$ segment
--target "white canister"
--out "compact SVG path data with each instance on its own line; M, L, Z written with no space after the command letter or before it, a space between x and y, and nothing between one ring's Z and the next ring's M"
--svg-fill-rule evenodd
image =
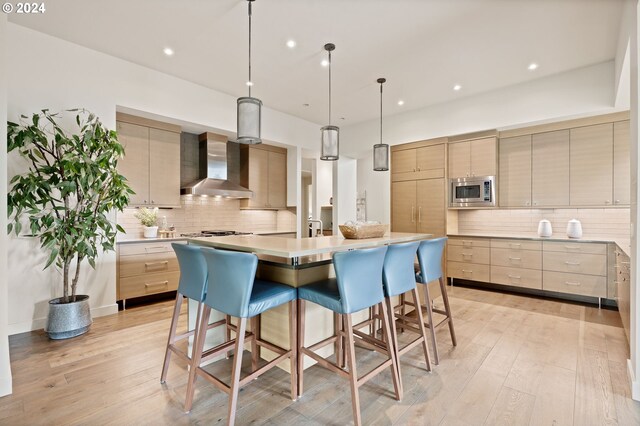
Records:
M144 226L143 229L143 234L145 238L157 238L158 230L158 226L154 226L150 227Z
M573 238L577 239L582 237L582 228L581 223L578 219L573 219L568 222L567 229L567 235L569 238Z
M550 221L545 219L541 220L540 221L538 227L538 236L541 237L551 237L552 235L552 226Z

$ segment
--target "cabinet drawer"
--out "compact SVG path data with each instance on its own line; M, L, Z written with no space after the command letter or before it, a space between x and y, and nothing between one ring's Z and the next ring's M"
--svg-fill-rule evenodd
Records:
M542 289L542 271L529 269L498 266L491 265L491 281L492 283L537 289Z
M447 261L447 273L449 277L463 279L486 282L490 282L490 265L475 264L471 264L452 261Z
M491 240L486 238L467 238L453 237L449 237L448 241L448 245L461 246L466 248L483 247L491 247Z
M542 250L542 242L540 241L521 240L497 239L491 239L491 248L499 248L515 250Z
M597 297L606 297L607 282L605 277L600 276L543 271L543 289L549 291Z
M490 264L490 249L487 247L483 247L469 248L461 246L450 246L447 247L447 259L452 261L469 263L480 264Z
M543 241L543 250L546 251L573 253L598 254L607 254L607 244L593 243L579 243L565 242Z
M173 247L172 249L171 243L177 241L172 241L170 242L163 242L141 243L121 243L118 247L119 252L120 256L138 255L145 254L153 254L169 252L173 252ZM185 242L178 241L180 244Z
M545 251L543 254L543 267L545 271L553 271L571 273L607 276L607 256L598 254L565 253L551 252Z
M178 260L175 254L173 251L170 252L124 256L121 256L119 262L119 277L125 277L151 273L177 271L179 270Z
M509 267L535 269L542 270L542 252L533 250L524 250L501 248L491 248L491 265Z
M157 273L140 275L131 277L119 278L119 295L120 299L125 299L176 290L178 287L180 271L175 272Z

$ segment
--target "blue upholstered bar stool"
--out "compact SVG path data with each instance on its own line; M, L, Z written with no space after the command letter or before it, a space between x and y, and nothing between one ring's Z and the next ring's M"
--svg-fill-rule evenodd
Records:
M297 289L283 284L255 279L258 261L256 254L226 251L208 248L201 248L208 269L207 290L193 357L196 368L191 369L187 389L187 398L185 409L189 411L193 402L194 386L197 376L201 376L229 395L228 418L227 424L234 425L239 389L287 358L291 361L291 399L297 399L296 358L296 309ZM285 349L246 334L247 319L257 316L266 311L287 303L289 304L289 325L290 349ZM211 309L239 318L236 337L233 341L224 343L203 353L204 341L203 335ZM244 342L249 339L255 339L257 345L266 347L277 354L276 358L241 379L241 371ZM199 366L204 362L226 352L234 344L234 356L230 386Z
M440 363L435 331L441 326L448 324L453 346L458 344L456 338L448 295L444 279L442 268L442 258L447 237L422 241L418 249L418 259L420 267L420 271L416 276L416 281L420 283L424 284L425 298L425 306L427 314L427 322L425 326L430 329L434 350L434 360L436 364ZM432 303L432 298L430 294L429 283L438 280L445 310L433 308ZM444 315L444 319L434 325L433 312Z
M398 370L400 371L399 357L406 353L416 346L422 344L427 371L431 371L427 337L421 309L416 309L416 318L394 313L391 297L403 295L410 292L415 306L420 306L414 270L414 262L419 242L406 243L389 245L384 261L383 274L383 280L385 300L390 317L391 330L396 358L398 362ZM403 323L403 329L415 332L419 337L403 347L399 347L396 330L396 319Z
M161 377L161 383L165 382L172 352L191 366L193 360L186 351L182 350L175 344L193 335L195 342L202 309L202 302L205 296L207 287L207 266L199 248L185 244L173 243L172 246L176 254L180 270L180 278L176 296L164 361ZM179 316L185 298L194 300L198 302L195 330L176 335ZM209 329L226 324L225 319L208 325L205 332Z
M388 367L391 369L396 397L397 401L401 399L401 389L395 356L391 343L391 333L382 285L382 270L387 247L374 248L334 253L333 258L336 278L312 283L298 288L298 310L299 316L298 333L298 394L302 396L303 384L304 355L311 357L320 365L350 380L354 421L357 426L361 424L359 393L359 387L376 375ZM341 326L337 328L335 335L308 347L304 347L305 300L322 306L336 313ZM384 342L366 334L353 329L352 314L377 305L381 306ZM368 373L360 377L357 373L355 354L355 336L359 337L358 345L377 351L388 357L385 361ZM346 339L347 372L339 364L340 355L337 353L338 365L314 353L322 347Z

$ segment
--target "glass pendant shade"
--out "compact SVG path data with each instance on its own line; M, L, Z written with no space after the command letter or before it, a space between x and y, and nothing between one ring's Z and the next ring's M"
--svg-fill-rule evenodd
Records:
M327 161L334 161L339 159L339 127L331 125L328 125L321 128L321 155L320 159Z
M373 147L373 167L374 171L389 171L389 145L385 144L375 144Z
M262 103L259 99L251 97L241 97L237 99L237 142L244 144L258 144L262 143L261 136L261 109Z

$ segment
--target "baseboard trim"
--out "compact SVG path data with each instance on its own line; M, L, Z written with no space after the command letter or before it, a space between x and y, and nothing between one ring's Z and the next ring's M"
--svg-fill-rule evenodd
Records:
M631 396L633 400L640 401L640 382L638 382L633 369L633 366L629 358L627 361L627 367L628 377L630 382L631 392Z
M46 317L44 318L39 318L28 321L21 322L8 325L8 336L32 331L44 329L46 324ZM91 308L91 314L93 318L114 314L118 312L118 307L117 302L113 304L94 308Z

